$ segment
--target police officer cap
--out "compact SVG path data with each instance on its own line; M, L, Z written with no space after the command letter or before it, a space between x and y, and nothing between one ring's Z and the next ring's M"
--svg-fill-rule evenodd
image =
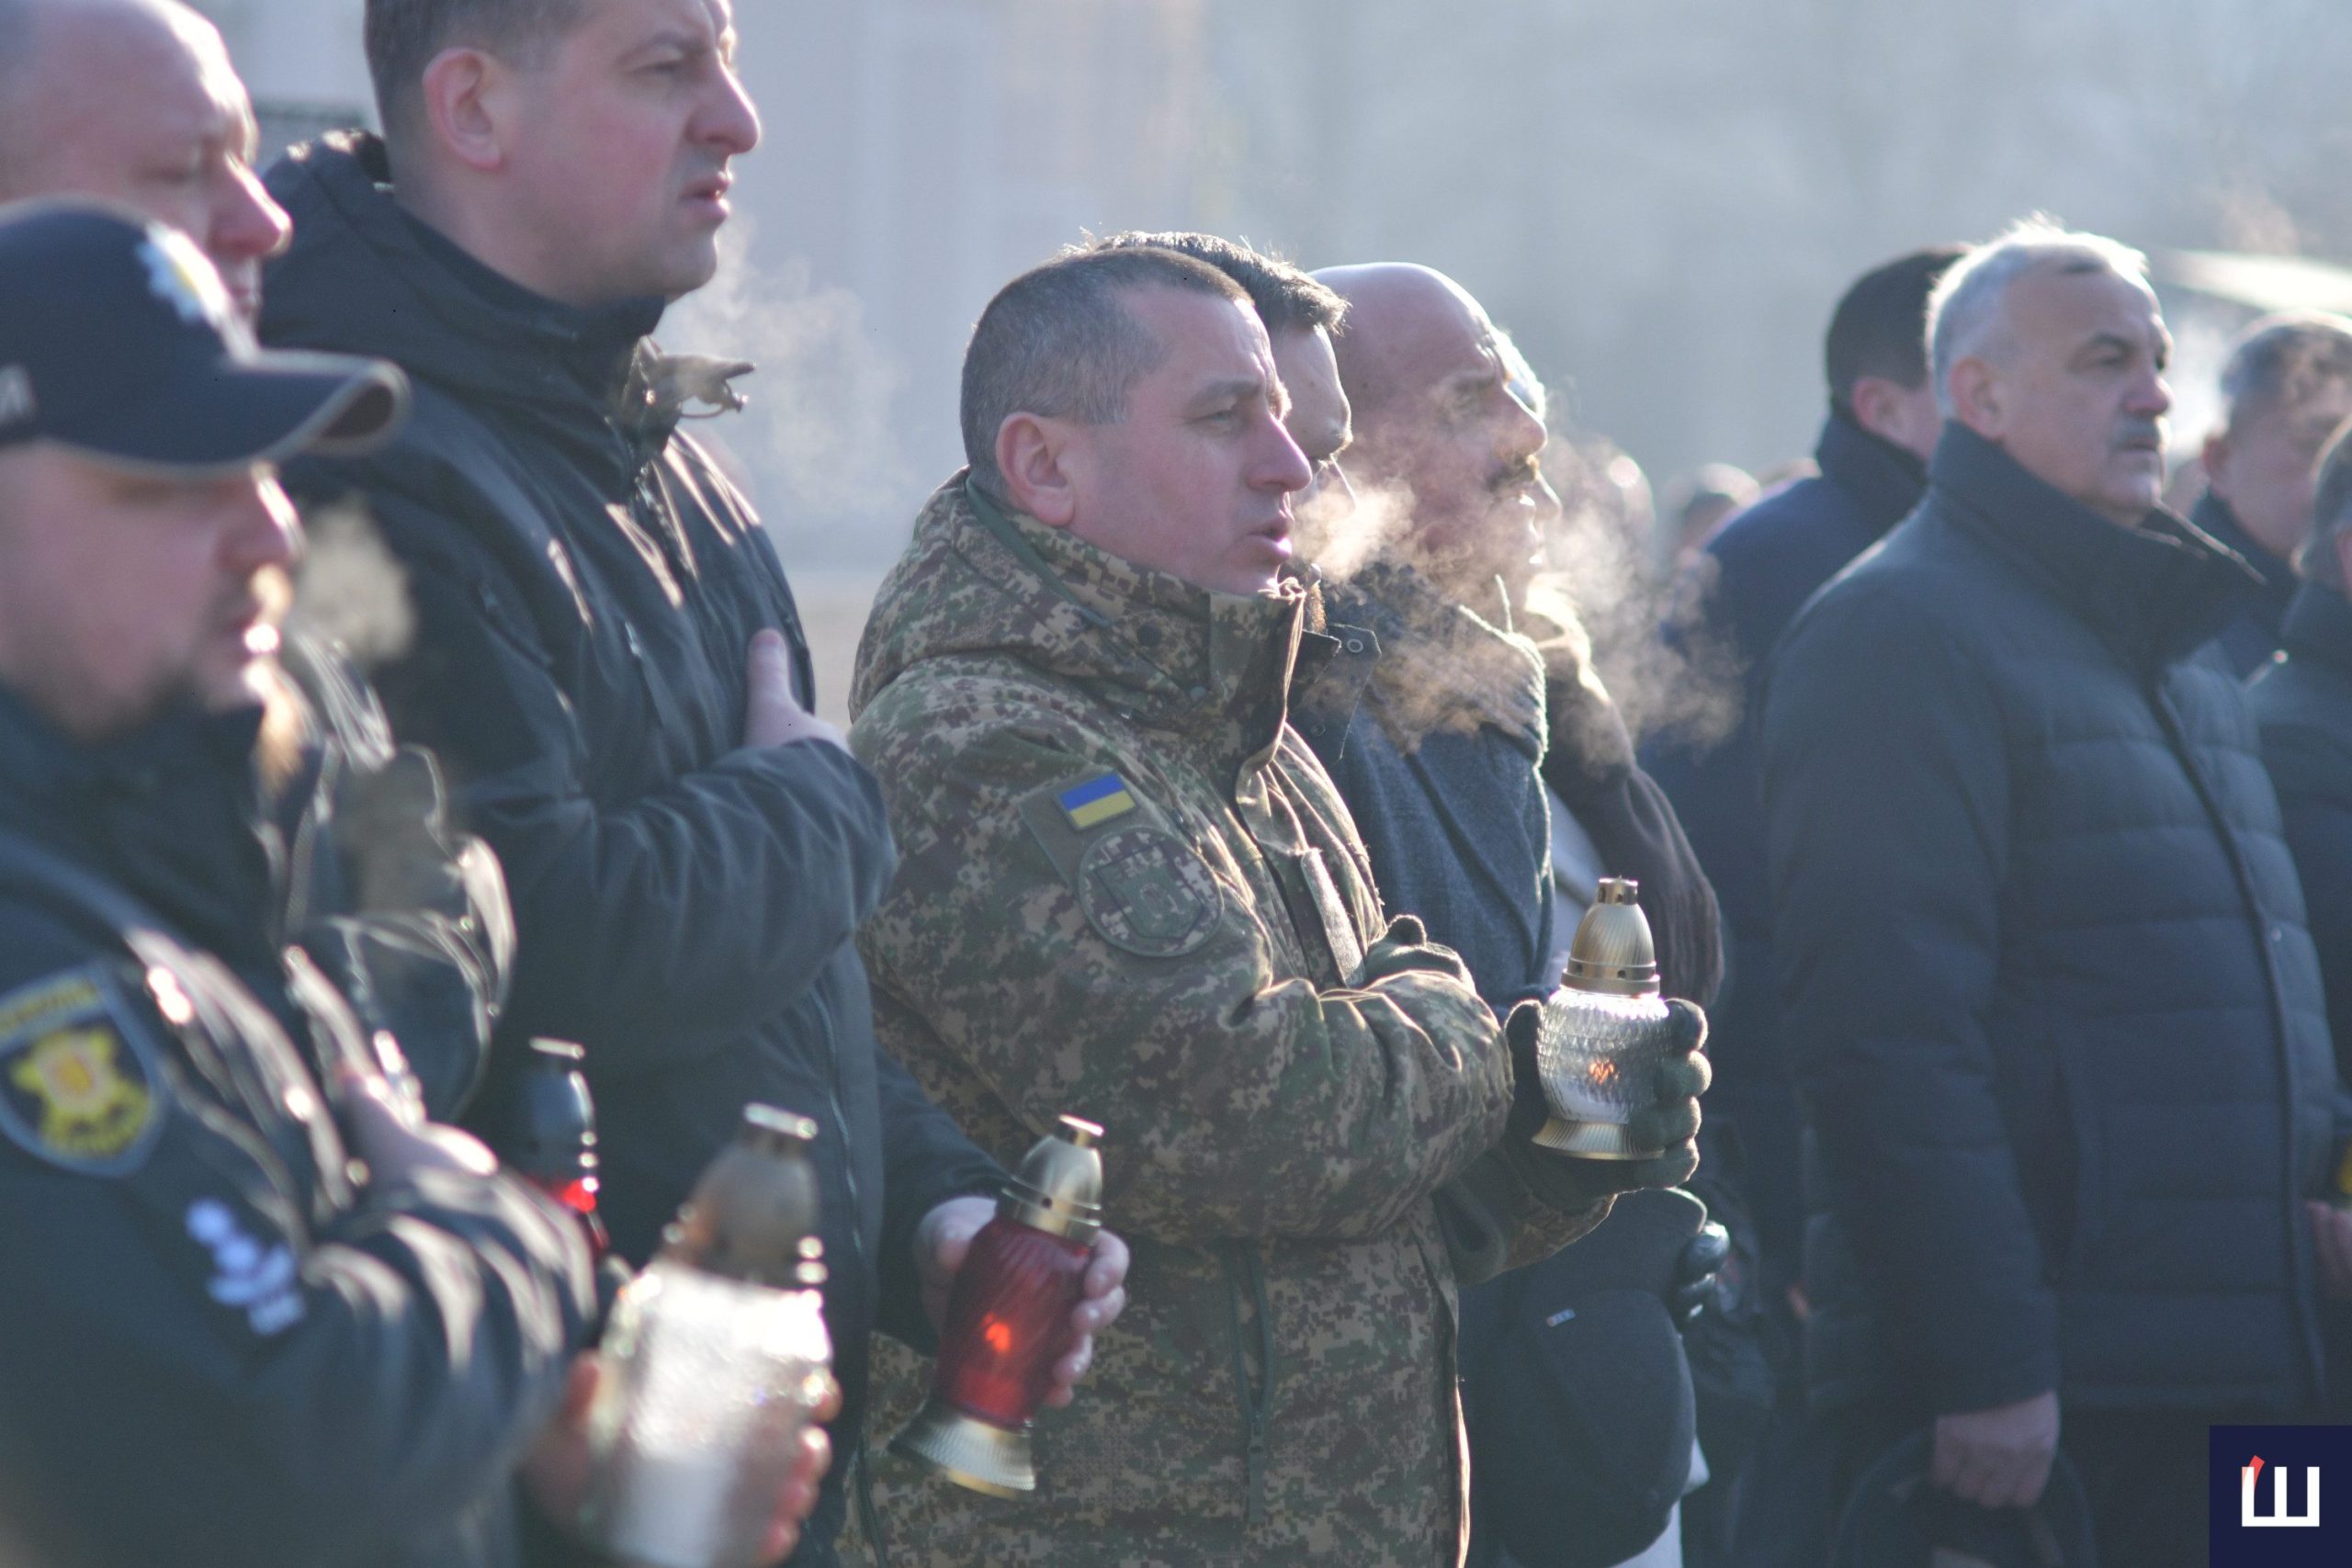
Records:
M0 450L32 440L53 441L107 465L141 472L202 478L311 451L341 456L378 446L405 416L409 393L404 377L389 364L348 356L261 351L236 313L212 264L184 236L126 209L87 201L42 201L0 206Z
M2077 1472L2063 1451L2056 1455L2041 1499L2030 1509L1987 1510L1951 1496L1929 1485L1930 1435L1925 1429L1909 1433L1863 1472L1846 1505L1831 1559L1832 1568L2098 1568L2088 1500Z

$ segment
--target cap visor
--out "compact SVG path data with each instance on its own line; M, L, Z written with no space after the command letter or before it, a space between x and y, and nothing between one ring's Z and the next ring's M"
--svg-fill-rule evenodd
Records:
M310 453L339 457L370 451L390 436L406 417L410 395L406 378L389 363L343 355L266 352L192 368L52 435L53 439L105 464L131 470L201 478Z

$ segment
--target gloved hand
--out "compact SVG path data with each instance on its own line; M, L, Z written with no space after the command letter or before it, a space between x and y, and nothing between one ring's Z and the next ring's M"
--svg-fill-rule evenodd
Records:
M1686 1245L1677 1264L1676 1278L1666 1295L1666 1303L1679 1328L1687 1330L1703 1312L1718 1303L1718 1275L1731 1251L1730 1234L1724 1225L1710 1219Z
M1515 1175L1542 1201L1565 1213L1577 1213L1615 1193L1641 1189L1679 1186L1698 1168L1696 1136L1701 1118L1698 1100L1712 1081L1711 1068L1702 1050L1707 1032L1703 1011L1689 1002L1670 998L1667 1003L1675 1034L1674 1047L1657 1067L1652 1101L1628 1117L1628 1132L1640 1145L1660 1149L1663 1153L1647 1160L1604 1160L1573 1156L1538 1147L1531 1141L1551 1114L1536 1068L1536 1037L1542 1004L1530 1000L1516 1005L1505 1022L1514 1075L1513 1103L1502 1150Z
M1431 942L1420 919L1409 914L1394 918L1382 937L1373 943L1349 983L1351 988L1363 988L1400 974L1423 972L1445 975L1467 984L1471 983L1466 967L1453 950Z

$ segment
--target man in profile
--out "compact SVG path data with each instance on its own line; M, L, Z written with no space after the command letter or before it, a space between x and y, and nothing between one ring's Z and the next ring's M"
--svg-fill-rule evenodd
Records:
M1461 1524L1452 1329L1454 1281L1433 1195L1492 1155L1510 1184L1507 1217L1553 1247L1598 1222L1614 1189L1657 1173L1561 1160L1530 1145L1542 1103L1457 956L1385 911L1347 807L1286 716L1297 670L1337 650L1306 625L1310 594L1292 575L1295 496L1309 484L1265 327L1240 285L1192 257L1140 245L1066 255L1008 284L983 314L966 357L961 411L968 467L933 496L879 597L860 650L853 743L883 780L906 859L891 895L864 931L885 1040L992 1153L1014 1153L1066 1110L1106 1125L1106 1207L1132 1228L1147 1291L1100 1347L1097 1397L1038 1428L1040 1491L1012 1510L933 1487L894 1489L888 1517L894 1552L927 1564L1212 1560L1245 1564L1453 1564ZM1696 1103L1663 1088L1643 1115L1678 1169L1688 1168Z
M382 688L403 738L431 745L448 766L468 823L496 849L514 895L520 946L492 1070L512 1070L533 1034L578 1041L599 1111L604 1210L617 1252L640 1262L750 1100L792 1107L815 1120L830 1326L845 1397L839 1448L856 1444L870 1337L877 1327L922 1345L1002 1176L874 1044L868 984L851 937L888 887L896 859L877 784L813 714L810 659L785 572L756 514L679 422L729 397L706 363L670 358L648 338L668 305L713 277L735 159L757 145L761 125L734 70L733 9L722 0L369 0L365 38L385 136L332 136L279 164L268 185L296 221L293 245L268 271L264 334L276 344L383 354L417 384L417 419L383 455L300 469L295 481L313 496L357 492L406 576L417 619L413 649L382 671ZM1056 1398L1086 1365L1085 1335L1117 1314L1124 1251L1105 1235ZM845 1501L838 1469L828 1482L801 1560L830 1562Z
M2245 558L2262 581L2217 639L2233 671L2245 677L2267 663L2280 645L2283 625L2298 592L2295 562L2314 527L2313 501L2322 458L2337 429L2352 415L2352 321L2316 312L2267 317L2248 327L2233 344L2219 380L2224 405L2224 424L2205 440L2200 457L2208 486L2190 515L2199 528Z
M2029 220L1952 265L1930 302L1930 367L1945 423L1921 508L1797 616L1775 660L1761 732L1783 1028L1821 1174L1806 1258L1809 1390L1861 1464L1908 1429L1931 1432L1931 1484L1983 1509L2018 1509L2041 1497L2062 1444L2086 1488L2104 1560L2157 1566L2203 1561L2203 1490L2210 1424L2297 1420L2319 1410L2319 1257L2341 1254L2352 1218L2318 1205L2347 1130L2303 905L2245 698L2230 674L2199 652L2241 603L2245 563L2161 509L2171 345L2141 255L2109 240Z

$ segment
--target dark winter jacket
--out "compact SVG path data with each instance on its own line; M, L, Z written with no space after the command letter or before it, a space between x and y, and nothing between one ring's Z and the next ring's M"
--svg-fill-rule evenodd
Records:
M2291 565L2267 551L2249 534L2227 502L2209 491L2199 501L2190 515L2197 527L2245 560L2259 581L2242 585L2235 610L2214 640L2233 674L2244 680L2268 662L2279 647L2283 626L2299 584Z
M1390 908L1420 916L1431 939L1460 953L1482 996L1498 1013L1554 988L1548 804L1540 766L1547 752L1546 661L1535 644L1446 599L1427 579L1402 566L1378 563L1325 598L1340 651L1304 696L1300 728L1333 778L1366 845L1375 882ZM1695 1223L1645 1193L1622 1200L1592 1236L1521 1269L1462 1290L1459 1314L1464 1407L1473 1480L1470 1568L1488 1568L1505 1557L1543 1564L1619 1562L1656 1540L1688 1478L1692 1421L1689 1367L1657 1282L1628 1279L1627 1258L1675 1256ZM1607 859L1607 874L1647 874L1642 902L1677 909L1707 886L1686 845L1621 809L1585 825L1605 856L1639 844L1638 872ZM1624 1461L1622 1472L1600 1475L1584 1395L1609 1387L1606 1451ZM1679 948L1659 955L1672 976L1710 963ZM1614 757L1579 759L1572 775L1621 775ZM1627 795L1584 790L1585 802L1655 795L1634 769ZM1557 731L1561 745L1588 744L1590 731Z
M1834 407L1815 447L1820 473L1766 498L1731 520L1707 546L1696 584L1698 622L1671 634L1690 647L1711 647L1727 656L1744 685L1737 726L1712 745L1668 734L1645 748L1648 772L1668 797L1721 902L1725 956L1724 990L1710 1014L1710 1053L1718 1074L1708 1100L1710 1116L1734 1124L1747 1157L1750 1190L1768 1272L1776 1286L1794 1278L1801 1248L1803 1221L1797 1111L1781 1037L1758 751L1762 693L1773 649L1792 618L1818 588L1881 538L1917 504L1925 486L1925 468L1914 455L1865 431L1844 409Z
M750 508L694 442L678 434L673 368L642 337L662 313L658 301L584 312L540 299L478 265L397 208L378 141L338 137L289 156L269 180L297 224L294 247L269 270L264 337L277 344L379 355L400 362L416 384L415 417L392 446L366 460L305 467L294 479L311 495L356 489L405 572L418 630L411 654L381 673L381 687L402 739L432 746L451 774L463 815L503 862L520 934L514 993L498 1040L508 1057L534 1034L579 1041L600 1111L606 1216L618 1249L640 1260L749 1101L772 1102L814 1117L829 1278L826 1310L847 1399L840 1450L855 1442L870 1328L924 1337L910 1243L919 1218L945 1197L990 1188L995 1169L873 1044L868 983L850 937L886 889L896 861L876 783L845 751L823 743L743 749L747 649L757 630L779 628L791 643L797 696L812 699L808 653L779 562ZM802 1560L825 1558L842 1510L836 1466Z
M2302 901L2243 694L2216 659L2192 657L2233 607L2246 565L2168 513L2125 530L2070 502L1963 426L1945 432L1920 511L1808 605L1781 647L1767 697L1762 756L1784 1031L1820 1163L1808 1257L1810 1371L1816 1401L1884 1393L1939 1413L1991 1408L2054 1389L2073 1407L2296 1412L2310 1407L2318 1381L2313 1255L2302 1200L2322 1190L2338 1133L2338 1091Z
M256 716L177 714L107 746L78 746L0 692L0 1254L10 1261L0 1333L0 1554L56 1568L501 1568L514 1562L513 1472L554 1407L594 1302L584 1239L570 1216L506 1179L439 1172L358 1188L330 1108L341 1089L305 1060L359 1061L370 1050L358 1019L285 941L252 769Z
M1548 994L1559 976L1546 972L1555 940L1548 892L1549 820L1541 792L1523 794L1515 769L1529 761L1593 841L1605 874L1637 880L1667 994L1711 1007L1724 973L1715 894L1664 794L1635 761L1623 718L1592 671L1582 631L1526 615L1521 636L1500 637L1487 620L1449 605L1457 621L1443 638L1408 635L1413 616L1429 623L1433 590L1412 573L1379 567L1363 588L1325 592L1339 647L1329 666L1296 696L1296 726L1340 784L1367 840L1383 895L1396 910L1424 914L1431 931L1452 930L1486 999L1501 1011L1521 996ZM1483 701L1489 711L1474 725L1430 723L1426 711L1449 667L1468 659L1501 668ZM1543 910L1504 912L1530 867L1544 880ZM1540 667L1540 687L1523 682L1520 667L1530 650ZM1372 592L1409 602L1408 613L1372 604ZM1431 730L1412 749L1399 740L1415 728Z
M2258 674L2248 693L2307 903L2310 927L2326 984L2327 1007L2338 1054L2339 1070L2352 1044L2352 603L2327 587L2305 585L2289 612L2283 630L2285 659Z
M1338 786L1364 841L1383 898L1391 910L1420 916L1432 938L1460 953L1482 998L1501 1016L1517 999L1546 994L1558 976L1545 974L1554 937L1549 877L1549 812L1538 767L1544 746L1542 664L1533 645L1442 599L1433 586L1409 569L1380 564L1324 600L1341 650L1302 699L1298 727Z

